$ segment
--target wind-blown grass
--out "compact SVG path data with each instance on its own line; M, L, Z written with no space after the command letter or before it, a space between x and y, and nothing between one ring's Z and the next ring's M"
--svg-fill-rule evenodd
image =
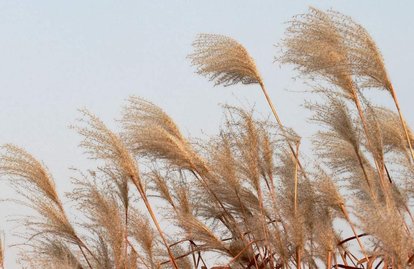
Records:
M185 137L171 117L155 104L138 97L128 98L121 116L121 132L110 130L98 117L86 110L81 110L81 119L73 126L82 138L80 146L88 157L96 162L96 166L86 171L78 171L73 177L74 188L66 196L75 205L76 223L70 219L56 189L53 177L42 163L26 151L14 145L5 144L0 153L0 174L20 195L24 203L35 211L35 215L20 219L24 227L21 260L26 268L89 268L93 269L224 268L244 269L311 268L408 268L414 260L413 219L409 202L414 194L414 171L412 150L413 134L404 119L378 47L365 29L350 18L339 13L311 8L308 13L296 16L289 22L285 39L281 43L283 53L276 59L282 63L293 65L302 78L312 81L318 101L306 101L305 106L312 114L310 122L319 128L312 138L312 159L303 157L300 134L283 125L253 59L243 46L232 38L214 34L202 34L195 39L193 52L189 57L197 72L218 85L257 84L263 92L275 119L261 120L251 111L232 106L224 106L225 119L219 133L204 140L193 141ZM363 94L365 88L384 89L390 93L398 111L376 105ZM4 259L4 248L0 243L0 269ZM347 223L346 228L337 223Z

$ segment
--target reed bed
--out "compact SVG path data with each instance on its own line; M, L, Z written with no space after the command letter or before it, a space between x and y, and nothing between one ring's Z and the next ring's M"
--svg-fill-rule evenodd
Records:
M202 269L348 268L409 268L414 260L413 219L410 202L414 194L413 133L405 121L392 83L387 73L381 53L369 33L351 18L332 10L326 11L310 8L307 13L293 17L279 46L283 52L275 58L280 63L292 65L302 78L310 84L317 101L306 101L305 106L312 114L310 122L319 128L312 138L314 160L302 157L300 135L282 123L254 60L240 43L230 37L214 34L200 34L193 43L194 50L188 57L198 73L217 85L254 84L262 92L275 119L259 119L252 111L232 106L223 106L225 120L218 134L203 141L192 141L185 137L171 117L155 104L137 97L130 97L124 106L121 118L122 130L118 132L111 131L97 116L86 110L80 111L81 119L72 126L82 138L80 146L96 166L86 171L74 170L73 183L75 187L66 194L74 207L70 211L77 216L75 222L68 214L55 186L54 180L44 164L20 147L7 144L2 147L0 157L0 176L16 190L23 204L33 209L35 214L19 219L23 227L21 261L25 268L116 269L149 268ZM396 110L378 106L365 96L366 89L388 91ZM0 268L3 268L4 248L0 242Z

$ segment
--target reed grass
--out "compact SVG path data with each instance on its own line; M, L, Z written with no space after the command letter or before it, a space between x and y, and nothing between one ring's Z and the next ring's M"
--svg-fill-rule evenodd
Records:
M127 269L144 268L207 269L232 268L236 269L317 268L408 268L414 260L413 219L409 202L414 196L413 134L404 119L378 47L365 29L350 18L337 12L310 8L308 13L292 17L281 44L283 53L276 58L279 62L293 65L303 79L309 82L317 97L316 101L306 101L305 106L312 114L310 122L319 128L312 138L312 159L304 157L300 135L283 124L253 58L244 46L230 37L214 34L200 34L193 43L194 49L189 58L199 74L219 85L252 84L260 88L275 119L259 119L252 110L224 105L224 121L219 133L204 140L192 141L184 136L172 118L155 104L138 97L129 97L122 112L120 133L110 130L97 116L86 110L80 110L81 118L73 127L82 138L80 146L95 164L92 169L74 172L73 180L74 188L65 195L75 206L71 211L77 216L75 221L69 216L57 190L52 176L44 165L28 152L14 145L5 144L0 154L0 174L19 194L23 204L34 210L34 214L18 219L23 226L21 262L26 268ZM363 94L366 88L383 89L390 93L396 110L378 106ZM0 243L0 269L3 265L4 249ZM347 223L346 229L337 223Z

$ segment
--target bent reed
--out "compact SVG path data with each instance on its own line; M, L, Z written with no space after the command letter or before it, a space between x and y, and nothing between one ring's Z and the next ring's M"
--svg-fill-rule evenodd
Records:
M312 113L310 121L320 129L312 139L315 160L305 159L301 153L301 136L282 123L254 60L240 43L230 37L214 34L200 34L193 43L194 50L188 57L199 73L218 85L253 84L262 92L275 119L260 120L251 111L231 106L224 106L225 121L218 134L204 141L191 141L185 137L171 117L154 104L138 97L129 97L122 113L122 132L111 131L98 117L86 110L81 110L81 119L72 127L83 137L80 146L88 157L96 162L96 168L84 171L74 169L73 188L66 196L75 206L76 221L72 220L56 190L54 179L43 163L18 146L6 144L0 150L0 176L12 186L21 197L20 202L34 211L33 215L17 219L23 228L20 261L24 268L110 269L163 268L185 269L346 268L409 268L414 260L414 223L410 203L414 193L414 136L404 119L395 90L387 72L380 51L367 31L349 17L331 10L327 11L310 8L308 13L293 17L280 44L283 53L275 59L280 63L292 65L302 78L311 84L318 101L304 103ZM396 111L376 105L364 95L369 90L386 90L390 95ZM4 268L4 246L0 237L0 268Z

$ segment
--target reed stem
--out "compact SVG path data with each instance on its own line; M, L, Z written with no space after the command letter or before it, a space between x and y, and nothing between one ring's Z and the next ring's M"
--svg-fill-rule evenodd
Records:
M296 216L298 208L298 162L296 162L295 165L294 183L294 215ZM300 143L297 143L296 148L296 153L299 158L299 149Z
M300 246L297 246L296 249L296 257L297 269L301 269L301 250Z
M401 111L399 103L397 97L396 93L394 90L393 86L391 85L389 88L390 91L396 107L398 112L401 124L404 130L405 134L409 147L411 155L411 160L413 164L414 161L414 153L412 145L411 140L408 129L405 122L404 118Z
M92 269L92 267L85 253L80 245L81 244L78 244L78 248L79 248L82 254L85 259L85 260L87 263L89 268Z
M369 261L369 259L365 249L356 231L356 229L354 225L353 225L351 221L348 213L346 208L345 208L344 204L340 204L340 206L341 210L345 217L348 223L349 223L360 248L367 262Z
M132 175L131 174L131 178L134 184L138 190L150 215L163 242L166 248L172 265L175 269L179 269L173 254L169 246L165 237L158 221L145 193L143 188L136 177Z
M329 251L327 253L327 269L333 268L332 267L332 253L333 252Z
M380 165L378 159L378 158L373 151L374 151L370 137L369 132L368 125L366 121L366 119L363 112L362 106L358 97L355 90L354 89L353 96L353 100L356 106L363 128L366 138L369 150L371 150L376 168L377 169L380 180L380 184L382 189L384 193L385 201L388 208L390 206L389 187L385 181L384 176L384 165Z

